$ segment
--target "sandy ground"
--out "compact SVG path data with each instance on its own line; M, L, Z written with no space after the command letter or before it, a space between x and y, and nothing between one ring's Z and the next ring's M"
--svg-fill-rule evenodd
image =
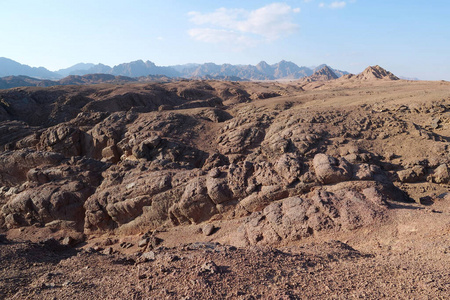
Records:
M114 254L104 254L106 236L93 238L83 245L73 248L66 248L47 242L19 241L17 232L10 231L0 246L0 297L8 299L90 299L95 298L118 299L351 299L359 298L372 299L388 298L407 299L447 299L450 291L450 201L443 200L430 206L415 204L396 204L389 219L380 226L315 237L278 247L254 247L240 248L215 242L222 239L221 231L233 230L234 222L216 222L222 228L207 238L198 231L199 226L184 227L159 233L155 235L165 241L151 252L155 255L147 262L142 257L143 250L137 246L139 236L122 237L121 240L112 238ZM126 250L119 245L126 240L134 245ZM31 232L21 231L21 239L25 241ZM29 239L43 240L33 235Z

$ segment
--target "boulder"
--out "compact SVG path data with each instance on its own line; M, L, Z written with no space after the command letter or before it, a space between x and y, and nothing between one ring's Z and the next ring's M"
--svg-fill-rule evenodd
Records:
M5 195L7 199L1 210L6 226L10 227L27 226L34 224L38 224L42 225L47 224L52 228L59 229L66 228L82 230L85 212L83 207L86 199L94 193L95 189L101 182L101 173L107 165L97 161L83 158L75 158L56 166L43 165L29 170L26 175L27 182L22 186L27 187L22 189L10 188Z
M27 181L27 174L30 169L43 166L52 166L59 165L64 160L64 156L60 154L52 152L35 151L33 150L28 149L24 150L8 151L0 154L0 184L4 186L14 186Z
M279 158L274 167L275 171L284 179L287 185L291 184L296 181L298 181L301 175L302 167L299 158L290 153L288 154L284 154Z
M214 172L219 172L217 168L210 171L206 180L206 186L208 195L215 204L220 204L229 201L233 199L233 194L228 185L228 181L226 175L226 174L221 175Z
M69 126L62 124L50 128L46 130L41 134L39 144L37 145L37 149L43 151L56 152L61 154L67 157L76 156L80 156L82 153L82 148L81 143L83 132L77 128Z
M20 121L13 120L9 121L4 121L0 122L0 150L13 150L27 148L34 148L39 141L39 137L42 131L41 127L30 126L26 123ZM1 114L2 112L2 108L0 104L0 120L2 120Z
M54 220L63 220L76 222L78 230L82 230L82 226L84 219L84 212L83 205L85 201L95 190L91 187L81 182L74 181L63 184L47 183L36 187L32 189L28 189L20 193L11 199L7 204L2 207L2 213L5 217L7 227L26 226L34 224L43 224L48 223Z
M425 176L426 174L424 166L417 165L413 167L403 170L397 172L398 177L400 182L408 183L412 183L421 181L425 180Z
M297 240L307 237L319 232L345 230L352 230L359 227L366 226L383 218L387 212L387 199L394 200L387 196L384 186L372 181L352 182L317 189L303 196L288 197L272 203L267 206L261 211L255 212L243 220L243 224L235 232L230 235L231 243L238 246L254 245L258 244L269 245L277 244L286 240L290 241Z
M176 219L178 223L190 223L196 224L207 220L217 213L216 207L207 193L206 182L206 178L199 177L190 181L186 186L179 202L175 203L170 209L169 213Z
M162 219L166 219L168 214L167 211L170 204L170 197L175 195L167 194L166 197L164 193L172 188L172 173L167 171L141 171L148 167L150 163L143 163L128 161L120 165L112 167L103 173L104 179L102 183L95 194L88 198L84 206L86 213L85 228L89 231L112 229L131 222L142 215L149 209L154 209L155 217ZM161 205L167 200L167 204Z
M202 228L202 232L205 236L209 236L213 234L216 228L215 227L213 224L207 224Z
M349 163L344 159L340 158L340 160L325 154L320 153L316 154L313 160L313 167L317 178L321 183L326 184L332 184L344 181L350 180L352 176L351 167Z
M162 167L167 168L201 168L203 165L207 156L207 153L192 147L173 141L169 141L168 139L164 139L158 136L154 136L133 147L132 152L135 157L139 159L144 159L156 162Z
M439 184L448 183L450 182L450 172L448 166L445 164L441 164L434 170L433 177L433 181Z
M381 180L385 178L385 176L379 166L368 164L356 164L354 165L353 166L353 179L356 180Z
M217 141L219 151L223 154L243 154L247 150L257 147L263 140L265 135L265 131L256 123L244 124L240 126L236 126L237 124L232 123L223 128L224 133L218 136Z
M244 215L248 213L259 211L261 210L271 203L277 200L287 197L290 194L287 190L277 185L271 186L263 186L259 192L253 193L247 197L241 200L236 208L236 215Z

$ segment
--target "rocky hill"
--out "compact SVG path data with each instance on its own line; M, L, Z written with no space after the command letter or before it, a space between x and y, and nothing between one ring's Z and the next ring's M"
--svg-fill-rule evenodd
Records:
M392 73L377 65L375 66L371 66L367 67L364 71L356 75L352 74L347 74L339 78L339 80L344 82L353 81L375 81L382 80L391 81L400 80L400 78L396 76Z
M377 65L375 66L370 66L367 68L361 73L356 76L356 79L365 80L383 79L386 80L399 80L399 78L390 72Z
M424 294L443 299L447 295L450 204L449 184L450 84L445 82L410 82L398 80L365 80L341 79L321 82L319 86L301 83L200 81L190 80L162 83L140 83L16 88L0 91L0 231L1 278L22 278L0 281L0 297L32 298L36 295L62 298L98 296L106 291L115 298L225 298L258 295L262 298L293 299L309 296L348 298L351 293L363 297L417 297ZM389 78L391 74L376 67L367 69ZM331 75L330 70L323 69L319 74Z
M140 82L169 82L179 80L160 75L152 75L137 77L116 76L108 74L103 74L98 73L94 74L89 74L81 76L77 75L71 75L59 80L50 80L40 79L24 76L11 76L0 78L0 89L9 89L9 88L33 86L38 87L45 87L67 85L82 85L105 84L122 84ZM220 77L216 77L206 76L204 79L231 80L236 81L243 80L238 78Z
M57 81L57 85L86 85L106 83L109 84L120 84L133 82L137 82L139 79L123 76L117 76L106 74L88 74L83 76L73 75L68 76L62 79Z
M338 76L334 73L332 69L327 66L325 66L320 69L316 71L310 76L303 78L302 80L306 82L325 81L333 80L338 78Z
M20 75L21 76L8 76L0 78L0 89L7 89L15 87L23 87L30 86L47 87L52 86L59 85L57 81L41 79L34 78Z

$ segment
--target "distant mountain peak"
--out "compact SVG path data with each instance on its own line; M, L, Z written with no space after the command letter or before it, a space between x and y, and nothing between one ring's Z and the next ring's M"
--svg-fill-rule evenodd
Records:
M321 70L316 71L313 75L315 74L317 75L326 76L330 78L330 79L334 79L338 78L338 77L329 66L325 65L325 66L320 69Z
M265 70L273 68L266 62L264 61L262 61L260 62L256 65L256 68L259 70Z
M304 78L303 80L307 82L323 81L327 81L337 79L338 77L331 68L326 65L323 66L323 67L316 71L310 76Z

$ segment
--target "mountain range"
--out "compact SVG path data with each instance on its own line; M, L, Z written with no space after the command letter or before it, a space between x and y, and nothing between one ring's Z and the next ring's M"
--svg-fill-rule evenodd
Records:
M177 65L173 66L157 66L154 62L139 60L127 63L123 63L112 67L102 64L80 63L70 67L53 72L43 67L36 68L24 65L7 58L0 58L0 77L13 76L19 76L19 75L43 79L60 79L72 75L76 75L81 76L89 74L107 74L116 76L139 77L153 75L160 75L169 77L192 78L212 77L233 78L239 78L245 80L265 80L288 79L298 79L312 75L316 71L323 68L326 65L321 65L315 68L301 67L292 62L283 60L278 63L270 65L263 61L255 65L238 65L226 64L218 65L213 63ZM339 77L348 74L348 72L329 68Z
M50 71L43 67L31 67L27 65L21 64L13 60L4 57L0 57L0 77L11 76L16 76L21 75L33 77L43 79L57 79L62 77L60 74Z
M151 75L135 77L130 77L118 75L105 74L97 73L98 74L75 75L70 75L58 80L39 79L23 75L0 77L0 89L7 89L17 87L34 86L41 87L45 87L67 85L80 85L105 84L121 84L141 82L157 82L162 83L166 82L177 81L184 78L178 77L175 78L162 75ZM314 82L324 82L338 79L341 80L363 81L380 80L400 80L397 76L379 66L370 66L358 75L351 74L347 74L339 77L329 66L323 65L319 70L317 67L312 75L301 78L299 81L306 84ZM228 81L246 81L236 76L210 75L204 75L200 73L192 77L194 79Z

